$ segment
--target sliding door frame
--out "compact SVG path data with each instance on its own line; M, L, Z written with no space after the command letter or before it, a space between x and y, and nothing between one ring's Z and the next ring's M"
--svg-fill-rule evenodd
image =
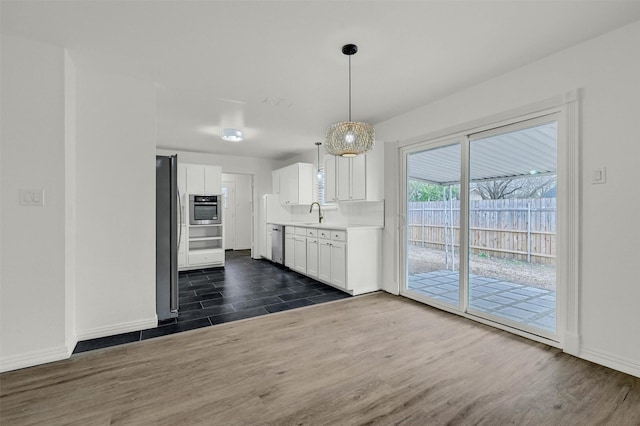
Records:
M401 295L515 334L559 348L570 354L579 355L580 340L579 325L579 278L581 216L579 207L581 178L579 121L581 92L577 89L546 100L422 136L398 142L399 184L398 210L399 214L399 282ZM436 148L457 142L461 143L461 194L469 194L469 139L472 135L553 114L557 114L558 128L557 153L557 177L558 181L557 208L557 239L556 286L557 296L556 337L552 339L467 313L468 304L468 195L461 198L461 230L466 229L460 236L460 258L466 259L459 267L463 282L460 289L460 305L457 309L449 305L437 303L407 291L407 228L406 223L407 211L407 153Z
M464 153L468 148L468 142L465 135L459 135L452 137L448 137L437 140L420 143L403 147L399 157L402 164L401 168L402 172L400 196L401 201L401 213L403 218L407 218L407 199L408 167L407 160L409 154L429 150L433 150L458 144L460 147L460 160L463 161ZM411 293L407 291L408 283L407 278L409 274L406 254L408 245L408 227L404 225L404 221L402 221L400 240L400 254L402 269L400 276L401 281L400 295L419 301L450 312L459 313L464 312L464 309L460 310L462 299L459 297L458 307L424 296L415 293ZM463 263L462 260L465 252L463 240L464 232L460 232L460 247L458 269L459 273L462 274ZM467 222L463 215L464 207L461 199L460 216L461 225L460 227L461 231ZM461 181L460 194L464 190ZM465 174L461 168L461 177ZM459 294L462 295L462 288ZM464 162L462 166L464 169Z

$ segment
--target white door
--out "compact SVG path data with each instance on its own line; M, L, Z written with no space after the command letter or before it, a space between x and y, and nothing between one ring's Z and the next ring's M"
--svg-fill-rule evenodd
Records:
M235 192L234 196L235 206L234 216L235 222L234 228L235 234L235 250L244 250L252 248L253 220L253 175L237 174L234 175L235 183Z
M225 249L242 250L251 249L253 244L253 219L254 215L253 202L253 176L244 174L233 174L223 173L222 178L223 212L225 239Z

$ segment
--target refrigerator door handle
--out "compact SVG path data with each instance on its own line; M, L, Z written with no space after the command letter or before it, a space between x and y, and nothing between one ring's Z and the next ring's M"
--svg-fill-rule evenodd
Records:
M178 267L177 256L179 244L178 242L178 246L171 250L172 254L171 256L170 289L169 311L172 313L178 313ZM177 164L178 162L177 155L173 155L170 162L171 176L171 181L170 185L172 194L179 194L177 182ZM176 233L175 225L178 220L176 212L176 200L172 198L170 208L171 212L172 232L174 239L176 236L175 231ZM180 203L180 199L178 197L178 203ZM174 241L179 241L179 239L175 239ZM181 225L180 227L180 234L181 232Z
M179 230L178 245L177 243L178 250L181 243L182 230L183 220L183 213L181 201L181 195L179 189L177 191L178 204L179 220Z

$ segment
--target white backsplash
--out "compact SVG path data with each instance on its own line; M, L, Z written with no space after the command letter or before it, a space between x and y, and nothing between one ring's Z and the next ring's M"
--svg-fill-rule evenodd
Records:
M384 201L368 202L351 202L322 206L323 224L333 224L342 226L351 225L365 225L384 226ZM295 222L317 222L318 218L318 208L315 204L311 213L309 211L310 206L304 205L291 206L292 220Z

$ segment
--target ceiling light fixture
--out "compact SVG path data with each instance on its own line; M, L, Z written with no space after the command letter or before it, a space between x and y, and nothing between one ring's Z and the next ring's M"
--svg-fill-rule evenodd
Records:
M375 137L375 132L372 125L364 122L355 122L351 121L351 56L358 52L356 44L347 44L342 47L342 53L349 57L349 121L335 123L327 128L325 151L330 154L338 156L349 157L353 157L366 152L373 148Z
M239 142L243 140L243 133L241 130L230 128L226 128L222 130L221 135L222 139L226 141L235 142Z

